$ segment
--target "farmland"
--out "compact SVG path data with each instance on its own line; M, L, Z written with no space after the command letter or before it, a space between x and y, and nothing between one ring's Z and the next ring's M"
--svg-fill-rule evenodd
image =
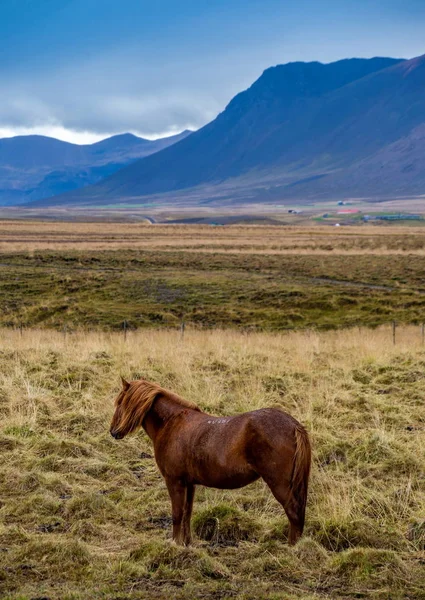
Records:
M235 331L188 331L183 341L177 332L146 329L123 336L114 332L75 332L66 336L50 330L0 330L0 444L2 453L0 511L0 596L7 600L46 598L53 600L176 598L304 599L366 598L399 600L425 598L425 496L424 479L425 449L425 351L413 327L400 327L397 346L388 343L387 329L346 330L342 332L242 333ZM168 494L153 460L151 444L143 433L119 442L110 437L108 429L121 374L129 378L142 376L159 382L216 415L228 415L265 406L278 406L290 412L306 425L312 438L314 457L304 539L293 549L286 544L287 522L282 510L262 481L235 492L198 488L193 519L195 542L191 548L179 548L170 541L171 524Z

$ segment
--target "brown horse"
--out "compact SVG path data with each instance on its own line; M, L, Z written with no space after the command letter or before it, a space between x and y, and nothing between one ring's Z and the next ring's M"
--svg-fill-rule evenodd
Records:
M130 382L122 380L123 387L115 402L116 407L109 432L116 439L120 439L142 427L153 442L156 461L166 483L172 503L173 539L188 546L191 540L190 524L195 488L197 484L222 489L233 489L243 487L262 477L275 497L283 507L290 522L289 543L294 544L303 533L311 457L310 445L307 433L303 426L290 415L278 409L266 408L229 417L216 417L203 412L193 403L187 401L155 384L142 379Z

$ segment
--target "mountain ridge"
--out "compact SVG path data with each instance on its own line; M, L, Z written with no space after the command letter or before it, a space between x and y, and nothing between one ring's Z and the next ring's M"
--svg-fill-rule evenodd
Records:
M135 160L161 150L170 145L179 141L192 132L185 130L179 134L155 140L148 140L129 133L119 134L91 144L75 144L54 138L40 135L18 136L0 139L0 204L8 203L8 199L14 203L51 196L95 182L125 166ZM58 186L53 182L58 182Z
M236 95L215 119L187 139L157 154L136 162L96 185L83 191L75 198L77 202L129 199L175 194L182 195L185 189L194 196L197 189L205 201L212 201L218 189L218 195L229 201L229 186L234 182L236 200L239 196L261 201L261 190L275 186L275 194L298 196L302 193L309 195L311 188L323 189L332 172L365 157L358 152L366 147L371 155L380 148L371 138L350 134L350 144L341 132L345 128L350 132L368 100L361 97L363 88L371 87L368 93L374 98L375 77L386 72L381 85L393 76L391 69L396 69L409 60L378 57L372 59L346 59L327 64L317 62L305 63L290 63L269 68L246 90ZM388 143L396 141L386 132ZM241 191L244 186L250 188L252 192ZM202 187L215 188L203 193ZM267 196L274 195L268 189Z
M345 59L331 63L290 63L269 68L246 90L236 95L213 121L176 144L128 166L93 186L53 199L52 203L85 205L124 202L139 203L148 201L157 203L223 204L296 200L306 203L312 199L363 197L378 199L425 193L425 83L425 55L408 60L379 57L368 59Z

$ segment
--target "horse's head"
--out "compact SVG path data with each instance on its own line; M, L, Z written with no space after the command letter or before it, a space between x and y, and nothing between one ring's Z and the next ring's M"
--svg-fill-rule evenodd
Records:
M126 416L128 409L128 398L127 393L131 385L131 384L121 377L122 384L122 388L115 401L115 411L111 422L110 431L111 435L116 439L122 439L131 431L131 424Z
M111 435L116 439L123 439L127 434L135 432L143 425L144 420L154 401L157 396L162 390L157 384L151 383L143 379L128 382L122 378L122 389L115 401L115 409L110 428Z

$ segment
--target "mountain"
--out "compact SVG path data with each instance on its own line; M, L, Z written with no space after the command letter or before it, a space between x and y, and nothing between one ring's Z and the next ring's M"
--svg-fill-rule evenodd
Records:
M348 59L329 64L314 63L291 63L267 69L249 89L237 95L216 119L184 140L151 156L135 162L94 186L53 199L52 203L102 204L113 201L185 204L223 204L295 200L360 197L375 200L425 194L425 56L407 60L386 58Z
M52 199L51 203L101 204L112 200L138 203L148 201L181 204L257 202L352 197L356 196L374 199L425 194L425 55L411 60L386 58L348 59L328 64L314 63L291 63L267 69L250 88L236 96L216 119L184 140L153 155L137 161L93 186Z
M136 160L159 151L187 137L191 132L185 131L180 134L152 141L129 134L117 135L90 145L77 145L47 137L34 135L0 139L0 204L15 204L48 197L94 183Z
M249 89L237 95L214 121L175 145L134 163L93 186L53 199L48 203L68 203L101 204L106 201L145 202L148 196L156 202L193 203L207 202L220 203L279 200L318 197L325 195L343 196L358 193L368 196L370 184L374 194L393 193L395 180L402 182L396 189L421 188L421 174L414 185L411 176L422 156L421 143L417 142L413 166L405 165L405 176L393 167L399 155L407 156L406 146L411 147L410 138L417 140L424 120L424 57L408 61L388 58L348 59L329 64L314 63L291 63L267 69Z

